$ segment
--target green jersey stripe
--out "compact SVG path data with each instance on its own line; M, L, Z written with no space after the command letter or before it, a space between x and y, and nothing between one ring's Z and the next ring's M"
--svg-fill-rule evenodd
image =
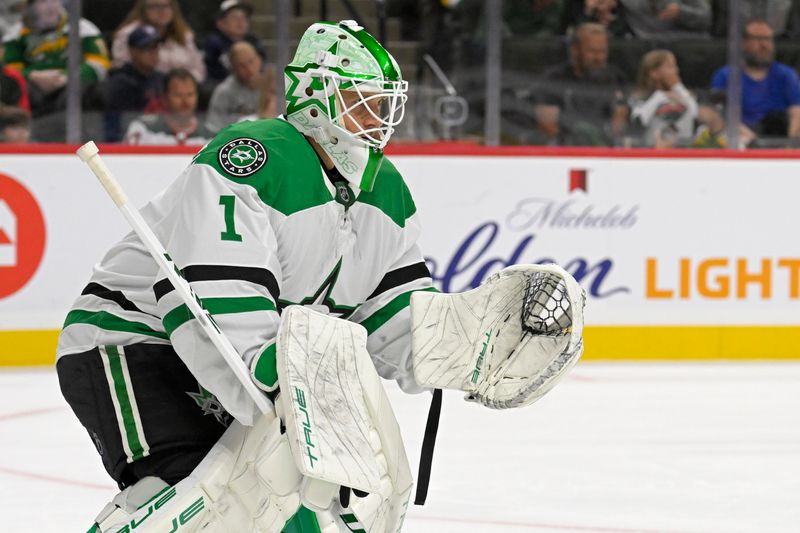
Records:
M93 325L101 329L112 331L116 331L133 333L168 340L167 333L156 331L145 324L140 322L130 321L112 314L105 311L92 311L76 309L69 312L65 320L63 327L64 329L74 324L86 324Z
M132 405L128 390L128 385L125 380L119 351L116 346L105 346L105 351L107 355L109 368L113 383L113 393L116 397L120 415L125 434L120 437L126 439L130 452L128 463L141 458L144 456L144 449L139 437L139 432L136 424Z
M274 303L266 297L257 296L250 297L206 298L201 300L203 307L213 315L240 313L256 311L275 311L276 307ZM188 321L194 318L186 304L182 304L165 314L163 319L163 323L168 335L170 335L179 327Z
M384 306L362 321L361 324L367 331L368 335L372 334L384 324L410 304L410 298L412 293L420 291L433 292L439 292L435 287L431 287L424 289L419 289L406 292L397 296Z

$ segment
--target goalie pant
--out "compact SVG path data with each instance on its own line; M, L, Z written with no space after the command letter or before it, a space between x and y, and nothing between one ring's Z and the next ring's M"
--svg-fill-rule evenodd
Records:
M232 419L213 395L202 387L169 345L135 344L128 346L107 345L57 360L57 371L62 393L89 434L102 460L104 467L122 490L146 476L157 476L172 485L189 475L223 433Z

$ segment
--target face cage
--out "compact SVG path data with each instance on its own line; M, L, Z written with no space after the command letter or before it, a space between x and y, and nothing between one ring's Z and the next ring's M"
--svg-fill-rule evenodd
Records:
M408 81L394 82L390 81L358 80L329 73L324 73L322 77L328 114L332 122L345 131L355 140L371 148L382 149L387 145L398 124L403 120L405 109L405 104L408 98L407 91ZM357 118L355 113L361 106L378 122L379 126L371 128L364 128ZM356 92L358 99L351 105L345 108L345 101L340 87L343 83L349 85L343 90ZM349 117L359 130L353 133L345 127L345 117ZM379 100L381 115L376 114L369 103L375 100ZM332 96L334 97L334 109L330 108ZM363 91L361 85L365 86Z

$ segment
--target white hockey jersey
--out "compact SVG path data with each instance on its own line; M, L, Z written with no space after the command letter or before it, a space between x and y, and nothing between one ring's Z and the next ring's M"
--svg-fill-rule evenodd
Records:
M411 372L409 299L414 290L434 290L417 241L420 231L414 203L405 182L390 161L384 158L372 192L361 191L327 177L313 148L294 127L280 118L235 124L225 129L204 148L176 181L141 210L143 216L249 367L253 359L273 344L283 307L293 304L324 306L333 314L362 324L369 332L368 347L380 375L395 380L408 392L419 390ZM95 269L90 281L69 312L59 339L58 358L84 352L97 346L169 342L203 387L214 393L229 413L245 424L251 424L257 409L136 236L131 233L111 249Z

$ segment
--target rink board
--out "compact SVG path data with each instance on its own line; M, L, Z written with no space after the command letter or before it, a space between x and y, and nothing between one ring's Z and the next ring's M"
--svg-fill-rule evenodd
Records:
M586 316L586 359L800 359L800 253L792 236L800 221L796 198L800 198L800 153L787 152L748 154L725 152L671 152L669 157L649 151L612 152L591 150L478 149L459 145L395 148L392 158L411 188L424 226L422 246L437 286L448 293L466 290L506 264L557 262L573 273L588 293ZM0 365L51 364L62 319L106 250L129 230L125 221L88 170L72 154L74 147L56 146L48 149L25 147L26 153L0 153ZM190 162L192 150L105 147L106 161L137 207L167 186ZM217 205L210 206L209 216L222 215Z

